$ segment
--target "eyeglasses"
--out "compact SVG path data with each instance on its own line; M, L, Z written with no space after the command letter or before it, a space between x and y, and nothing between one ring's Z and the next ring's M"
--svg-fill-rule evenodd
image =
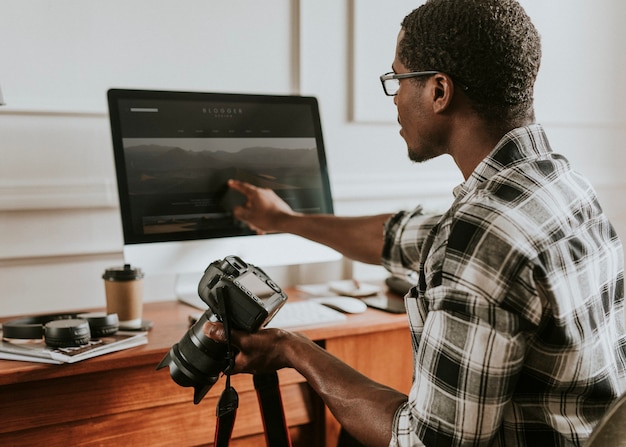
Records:
M380 80L382 84L384 92L388 96L396 96L399 90L400 86L400 79L412 78L413 77L431 76L440 72L436 71L421 71L419 72L413 72L397 74L393 72L389 72L380 76Z
M440 73L440 71L421 71L417 72L402 73L398 74L393 72L389 72L380 76L380 81L381 81L384 92L387 96L397 96L400 86L400 79L403 79L415 77L430 76ZM465 91L469 90L467 86L457 82L457 84Z

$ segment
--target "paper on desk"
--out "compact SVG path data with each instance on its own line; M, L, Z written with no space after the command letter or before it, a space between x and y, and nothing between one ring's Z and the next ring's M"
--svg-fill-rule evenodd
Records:
M98 356L142 345L147 343L146 332L126 332L120 331L113 335L92 340L86 345L68 348L51 348L45 345L44 340L30 340L8 341L4 339L0 341L0 359L25 361L56 364L73 363Z

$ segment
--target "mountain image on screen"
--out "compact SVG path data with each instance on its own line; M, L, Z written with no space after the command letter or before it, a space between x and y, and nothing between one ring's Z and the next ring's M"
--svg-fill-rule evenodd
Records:
M216 151L194 151L176 147L156 145L139 145L125 148L129 194L205 193L221 191L229 178L235 178L275 190L299 188L320 188L320 175L316 149L259 147L249 147L236 152Z
M152 144L128 144L125 150L126 171L129 199L132 205L135 227L144 234L165 234L193 232L209 232L213 235L249 234L250 230L232 217L232 207L245 202L242 195L238 204L232 197L237 194L227 187L228 179L235 179L273 190L295 210L307 213L319 212L323 209L322 186L322 176L316 148L288 147L277 147L256 145L245 147L245 142L238 143L242 149L220 150L183 148L185 140L176 145Z

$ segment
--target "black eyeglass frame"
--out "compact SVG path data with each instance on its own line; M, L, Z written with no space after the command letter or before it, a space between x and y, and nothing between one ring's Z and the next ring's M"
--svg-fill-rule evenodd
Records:
M389 93L386 86L385 82L391 80L397 80L409 78L426 76L430 76L443 72L435 70L429 70L427 71L423 71L403 73L399 73L389 72L382 75L379 78L381 82L385 95L392 97L398 95L398 90L394 93ZM455 81L454 77L449 75L459 86L462 90L466 91L470 88L460 82Z

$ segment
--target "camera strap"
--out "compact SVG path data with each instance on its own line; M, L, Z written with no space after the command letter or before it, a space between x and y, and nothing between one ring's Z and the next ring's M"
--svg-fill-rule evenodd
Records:
M238 406L238 395L235 389L230 386L230 376L227 376L227 384L225 389L221 395L217 405L217 423L215 433L214 443L215 447L227 447L229 443L232 434Z
M217 303L223 323L227 341L227 353L226 358L229 363L225 370L226 378L226 383L225 388L221 395L217 405L217 422L214 441L215 447L227 447L232 434L238 406L238 395L235 389L231 386L230 379L230 372L234 364L234 355L231 342L231 333L226 300L224 296L226 292L225 288L217 288L216 293Z

